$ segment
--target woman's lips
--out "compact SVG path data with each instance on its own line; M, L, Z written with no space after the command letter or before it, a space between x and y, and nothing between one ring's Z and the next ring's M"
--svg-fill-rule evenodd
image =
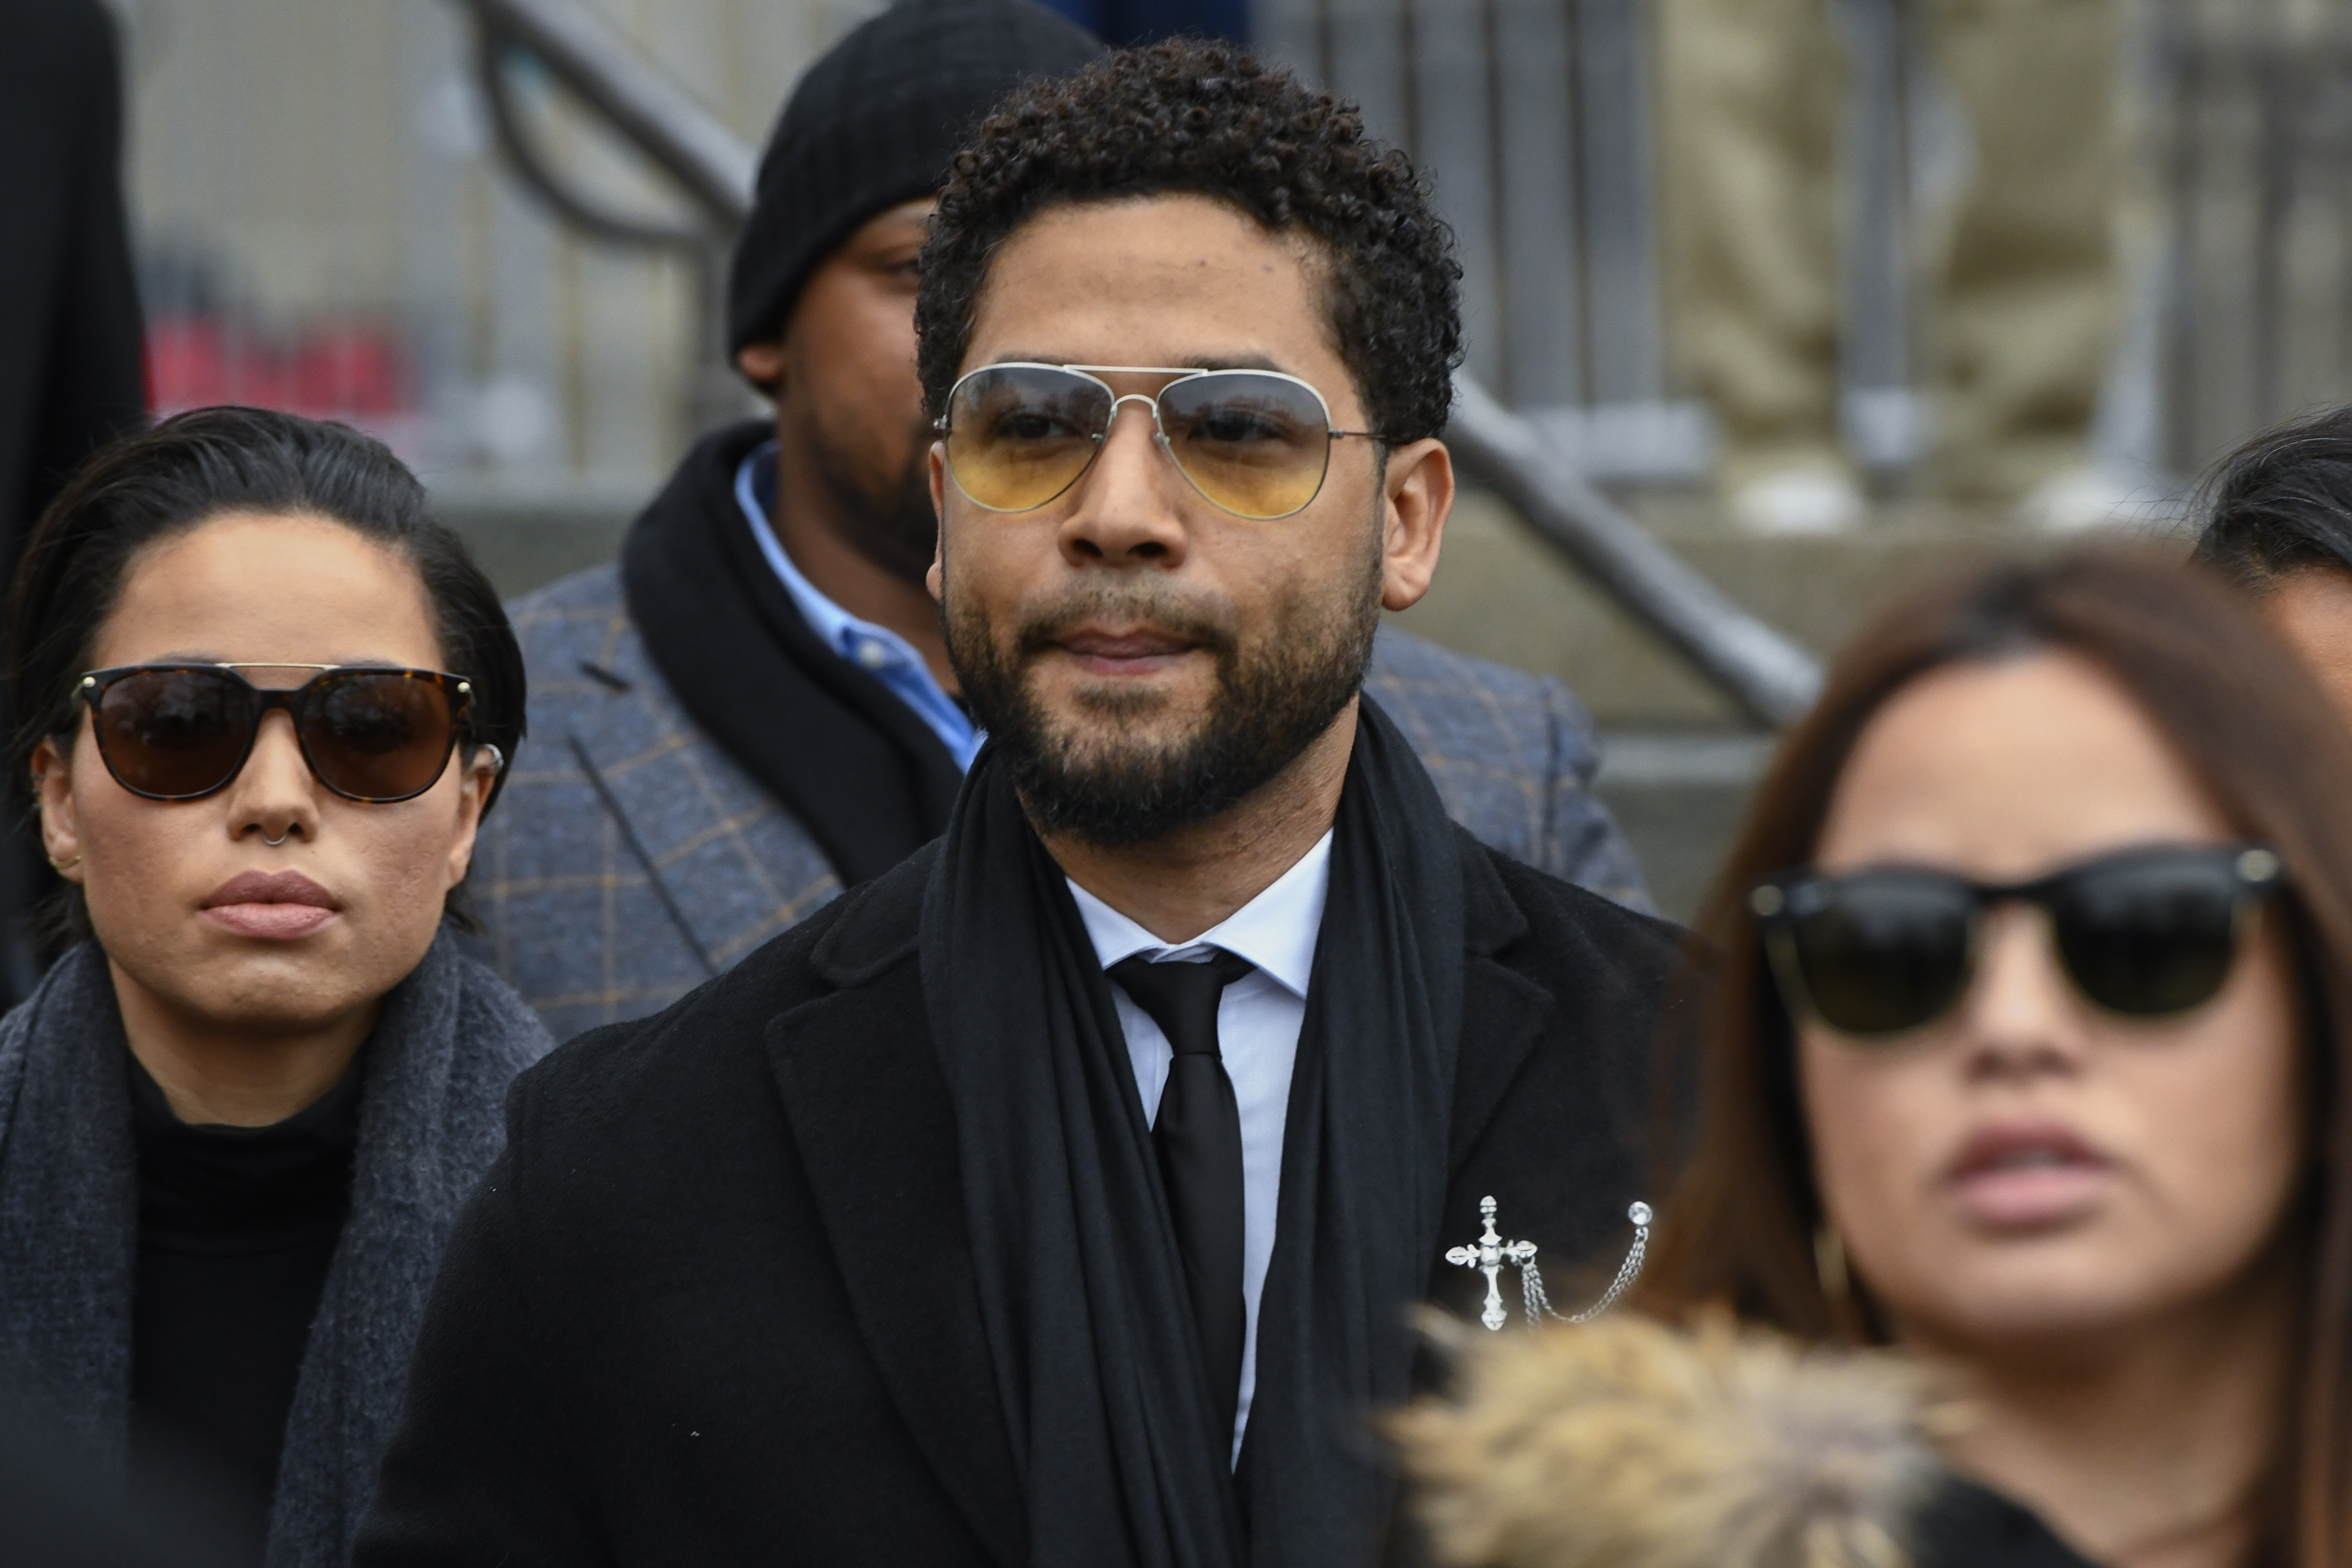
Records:
M2057 1122L2017 1122L1989 1125L1971 1136L1952 1163L1948 1180L1964 1215L1983 1227L1999 1230L2037 1229L2065 1223L2084 1215L2101 1199L2113 1176L2113 1163L2068 1127Z
M308 935L338 916L340 902L323 888L296 871L268 873L247 871L229 879L206 898L199 911L206 921L235 934L268 940L290 940Z

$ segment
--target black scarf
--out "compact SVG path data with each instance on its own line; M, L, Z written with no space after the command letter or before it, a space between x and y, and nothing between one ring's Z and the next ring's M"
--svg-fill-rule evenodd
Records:
M937 836L947 823L961 779L954 761L931 730L891 691L820 641L760 551L735 494L736 473L745 458L772 436L772 426L755 422L734 426L698 441L662 492L632 526L622 548L621 569L627 607L653 661L693 720L807 828L845 885L870 880Z
M390 992L367 1045L349 1207L310 1329L287 1424L266 1560L270 1568L347 1563L404 1397L409 1359L438 1262L465 1199L504 1143L504 1091L514 1076L554 1046L535 1015L444 931L412 973ZM85 942L54 966L32 997L0 1019L0 1379L119 1465L130 1449L134 1267L140 1233L139 1166L124 1037L106 954Z
M1218 1431L1151 1145L1110 992L1061 871L1031 829L993 746L976 761L930 877L920 931L924 994L955 1103L982 1308L1026 1491L1036 1568L1273 1568L1370 1561L1389 1501L1368 1418L1405 1397L1413 1347L1406 1310L1423 1292L1437 1246L1463 992L1465 915L1459 840L1424 771L1391 722L1366 699L1338 814L1328 890L1289 1099L1274 1257L1260 1304L1255 1394L1238 1474L1229 1469L1231 1431Z

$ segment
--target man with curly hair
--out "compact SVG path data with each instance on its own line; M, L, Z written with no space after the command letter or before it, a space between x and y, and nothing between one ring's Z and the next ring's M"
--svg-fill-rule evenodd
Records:
M656 1012L840 894L875 878L941 833L981 737L961 693L925 577L938 533L923 459L931 437L914 370L916 262L948 163L969 126L1019 80L1072 71L1104 51L1092 37L1026 0L901 0L854 29L803 76L780 116L730 276L729 335L739 371L775 402L774 413L707 434L630 530L618 560L549 585L510 606L531 673L531 756L512 773L477 859L481 952L562 1037ZM1426 763L1450 815L1486 842L1554 875L1646 908L1631 847L1589 788L1599 758L1587 714L1560 684L1465 657L1389 627L1379 635L1365 679Z
M1369 1423L1412 1390L1416 1302L1505 1314L1506 1262L1615 1263L1637 1187L1644 1075L1676 953L1673 929L1529 868L1464 833L1363 678L1380 609L1409 606L1430 584L1454 484L1442 439L1459 334L1449 238L1405 158L1366 139L1355 111L1224 45L1181 41L1124 53L1015 94L958 154L927 250L916 311L941 539L929 573L960 685L988 732L944 837L659 1016L589 1034L518 1085L507 1151L451 1244L361 1564L791 1561L1168 1568L1373 1562L1393 1500Z

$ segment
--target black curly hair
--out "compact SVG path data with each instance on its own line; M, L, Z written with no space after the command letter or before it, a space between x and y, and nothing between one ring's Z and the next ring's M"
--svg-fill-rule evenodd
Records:
M1376 431L1394 444L1438 435L1447 423L1452 372L1462 357L1456 265L1451 231L1432 207L1426 184L1402 152L1368 138L1355 104L1307 88L1290 73L1223 42L1181 38L1115 53L1071 75L1024 86L990 115L954 159L922 258L917 312L919 373L929 413L941 415L968 346L977 300L997 248L1036 214L1059 205L1170 194L1194 194L1227 202L1273 231L1300 231L1316 240L1328 260L1325 289L1333 338Z

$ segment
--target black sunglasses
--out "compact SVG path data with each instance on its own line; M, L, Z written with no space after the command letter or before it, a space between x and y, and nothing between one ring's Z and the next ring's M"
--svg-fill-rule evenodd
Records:
M1778 989L1791 1016L1813 1016L1840 1033L1867 1040L1897 1035L1936 1021L1958 1003L1972 976L1985 910L1997 904L2022 900L2046 911L2060 963L2083 997L2109 1014L2148 1020L2184 1014L2210 1002L2227 981L2255 908L2284 883L2281 863L2270 849L2244 845L2150 847L2102 856L2030 881L1991 885L1923 868L1879 867L1835 876L1803 869L1763 879L1748 894Z
M135 795L159 801L192 801L217 793L236 779L250 755L263 715L275 708L289 712L303 759L318 781L339 796L363 803L394 803L415 797L434 786L446 769L470 705L473 688L465 678L428 669L250 663L130 666L87 672L79 680L78 694L90 708L99 752L115 781ZM318 670L300 687L257 688L239 671L255 668Z

